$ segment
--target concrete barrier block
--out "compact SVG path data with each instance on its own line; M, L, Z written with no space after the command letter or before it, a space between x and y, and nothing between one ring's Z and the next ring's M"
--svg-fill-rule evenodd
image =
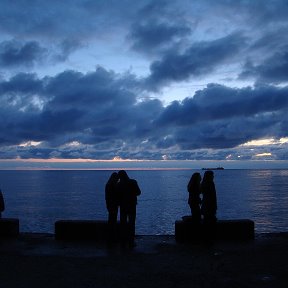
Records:
M17 237L19 234L19 219L11 218L0 218L0 237Z

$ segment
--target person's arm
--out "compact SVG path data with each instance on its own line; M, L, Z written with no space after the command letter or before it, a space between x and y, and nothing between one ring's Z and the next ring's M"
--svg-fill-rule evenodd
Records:
M0 212L3 212L5 209L5 204L3 195L1 189L0 192Z
M188 184L187 186L187 190L190 194L191 190L191 179L190 179Z
M132 181L134 182L134 188L136 196L139 196L141 193L141 191L136 180Z
M215 211L217 211L217 197L215 185L213 182L213 191L214 197Z

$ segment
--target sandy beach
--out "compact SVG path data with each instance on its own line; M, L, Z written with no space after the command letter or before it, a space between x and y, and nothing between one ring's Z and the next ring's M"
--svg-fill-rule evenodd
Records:
M0 239L0 287L62 287L199 287L287 287L288 279L288 233L266 234L257 234L254 240L243 242L218 242L208 246L203 244L180 244L175 242L174 236L137 236L137 246L132 250L122 248L118 246L108 247L105 243L56 241L52 234L39 234L21 233L18 239Z

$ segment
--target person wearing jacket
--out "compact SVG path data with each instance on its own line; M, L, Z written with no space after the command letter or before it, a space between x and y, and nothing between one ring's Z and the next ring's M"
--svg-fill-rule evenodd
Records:
M192 219L195 223L200 223L201 219L201 210L200 208L201 200L200 196L201 192L201 177L200 173L197 172L192 175L190 180L187 186L187 189L189 193L188 203L190 207L191 211Z
M122 233L122 244L127 244L131 247L135 246L134 240L135 236L135 232L136 212L137 198L141 193L141 191L136 180L130 178L125 170L119 170L118 175L120 180L117 184L117 189L116 189L119 194L120 198L120 222Z

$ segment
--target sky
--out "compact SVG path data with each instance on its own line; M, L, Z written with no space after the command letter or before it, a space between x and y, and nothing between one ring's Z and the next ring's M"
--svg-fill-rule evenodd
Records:
M242 161L278 161L288 163L288 2L284 0L216 0L105 0L69 0L63 1L49 0L0 0L0 166L8 160L31 161L42 159L49 161L62 159L107 160L145 160Z

